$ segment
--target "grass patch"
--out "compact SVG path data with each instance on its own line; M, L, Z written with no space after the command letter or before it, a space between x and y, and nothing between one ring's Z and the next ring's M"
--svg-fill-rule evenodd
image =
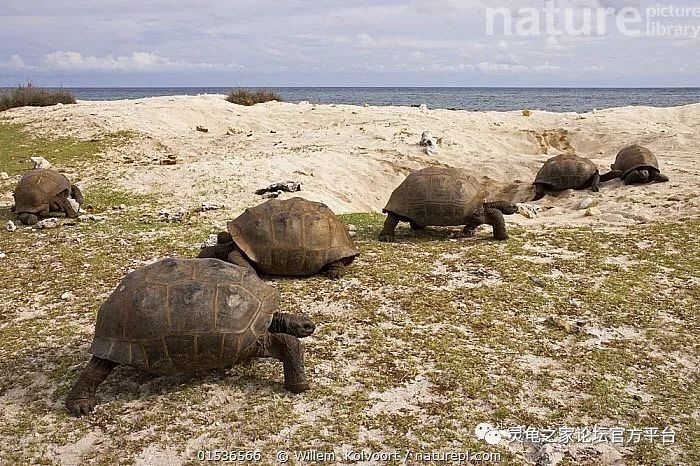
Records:
M69 137L51 137L32 135L26 125L0 121L0 167L11 176L23 173L33 167L30 158L34 156L42 156L58 167L70 167L77 164L93 161L99 158L99 154L111 147L124 143L134 135L130 132L124 131L108 134L98 139L85 140Z
M0 96L0 111L18 107L31 106L37 107L50 106L58 104L76 104L75 97L68 91L62 89L58 90L53 90L43 89L32 84L32 82L26 85L17 87L3 92Z
M238 105L251 106L260 103L275 101L282 102L283 100L281 96L272 90L266 89L253 90L249 89L243 89L239 88L230 92L226 98L227 101Z

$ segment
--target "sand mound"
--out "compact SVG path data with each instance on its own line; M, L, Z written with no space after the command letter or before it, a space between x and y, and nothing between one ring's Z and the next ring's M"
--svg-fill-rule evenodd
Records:
M202 95L105 102L82 101L75 105L39 109L31 108L11 110L8 115L48 131L88 138L107 132L129 130L138 134L133 143L105 155L115 165L110 177L125 188L136 192L162 194L169 202L188 207L207 202L222 202L236 212L261 201L253 192L276 181L295 180L302 182L304 197L325 202L336 212L379 211L408 172L429 165L445 165L469 168L493 180L494 186L518 201L530 196L530 183L546 158L566 151L591 158L606 172L619 148L632 143L645 144L659 156L662 170L672 179L670 183L625 188L619 181L607 183L597 195L588 191L568 192L540 201L541 213L536 220L514 215L508 220L523 224L620 224L694 216L700 211L697 149L700 138L700 104L674 108L631 107L611 109L588 114L535 112L528 118L520 112L475 112L393 107L269 103L247 108L231 104L218 95ZM443 139L438 155L427 155L418 142L423 130ZM591 196L598 209L593 216L586 217L580 203ZM160 165L166 157L177 161L176 165ZM196 131L197 125L206 128L209 132Z

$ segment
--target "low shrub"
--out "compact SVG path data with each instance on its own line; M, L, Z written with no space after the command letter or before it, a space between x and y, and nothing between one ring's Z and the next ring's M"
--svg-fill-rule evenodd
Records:
M248 106L271 101L283 101L280 95L271 90L265 89L256 90L246 89L236 89L229 93L226 99L228 101L235 104Z
M59 103L66 104L76 104L75 97L69 92L63 89L55 90L51 90L43 89L32 84L32 82L24 86L20 85L15 88L0 93L0 112L11 108L27 106L48 106L55 105Z

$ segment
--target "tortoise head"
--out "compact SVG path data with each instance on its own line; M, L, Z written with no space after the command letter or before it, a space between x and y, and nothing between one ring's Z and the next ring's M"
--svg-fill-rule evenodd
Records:
M639 175L639 181L643 183L647 183L650 179L650 173L648 169L641 169L638 171Z
M312 335L315 330L315 325L306 315L298 315L278 312L274 314L272 322L268 330L272 333L283 333L302 338Z

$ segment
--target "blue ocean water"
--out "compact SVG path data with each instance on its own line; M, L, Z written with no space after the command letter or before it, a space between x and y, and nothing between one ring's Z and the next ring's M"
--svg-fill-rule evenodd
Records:
M281 95L284 100L290 102L308 101L315 103L355 104L415 106L425 103L430 108L488 111L488 110L505 111L527 109L566 112L570 111L583 112L599 109L632 105L667 107L700 102L700 88L484 88L330 88L301 88L286 87L282 88L271 88ZM176 88L69 88L80 100L113 100L175 95L194 95L203 93L226 94L231 88L209 87L180 87Z

